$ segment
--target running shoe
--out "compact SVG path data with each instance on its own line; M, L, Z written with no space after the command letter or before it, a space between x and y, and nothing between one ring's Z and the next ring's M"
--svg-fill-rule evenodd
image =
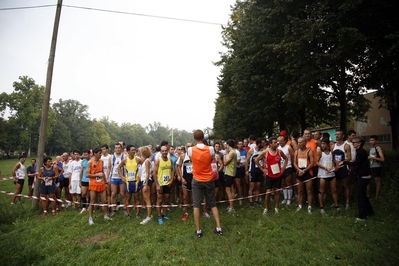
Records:
M207 212L203 212L203 217L208 218L210 218L210 216Z
M235 212L235 209L230 207L228 209L228 213L232 213Z
M296 208L296 212L300 211L302 208L303 207L299 206Z
M346 204L346 208L347 210L350 209L350 205L348 204Z
M184 217L180 220L184 221L188 219L189 218L189 214L187 213L186 213L182 216Z
M309 214L313 213L312 212L312 207L310 206L308 206L308 210L307 208Z
M320 208L320 213L323 215L327 214L326 213L324 209L325 208L321 209Z
M219 230L218 230L215 228L213 232L218 235L221 236L223 235L223 233L221 229Z
M162 216L159 216L158 219L158 224L161 225L163 224L163 221Z
M43 211L42 213L42 217L43 216L47 215L47 211Z
M274 209L276 214L280 213L279 212L279 209L277 208Z
M94 223L92 218L90 216L89 221L89 225L93 225Z
M82 208L82 211L81 209L80 214L82 214L86 212L86 208Z
M287 199L285 199L280 203L283 204L287 204Z
M291 205L291 200L288 199L286 205Z
M104 220L112 221L112 218L107 215L104 215Z
M199 231L195 231L197 238L201 238L203 236L201 228Z
M170 218L166 215L165 215L161 217L165 220L170 220Z
M141 222L139 223L143 225L144 225L150 222L152 218L151 217L147 217Z
M263 212L263 215L266 216L268 212L268 209L265 208Z

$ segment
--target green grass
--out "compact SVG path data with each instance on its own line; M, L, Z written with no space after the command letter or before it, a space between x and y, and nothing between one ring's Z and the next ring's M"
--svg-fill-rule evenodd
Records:
M191 215L186 222L180 221L183 213L180 208L173 208L169 214L171 220L159 226L154 218L148 225L139 225L140 219L126 218L120 210L112 221L104 221L98 210L94 215L95 225L89 227L87 214L80 215L70 209L55 216L40 217L40 210L32 210L30 199L23 199L23 203L10 206L11 196L1 194L0 243L2 265L89 265L94 263L100 265L302 265L399 265L398 229L398 212L390 207L395 203L382 195L380 202L372 203L377 214L363 223L355 223L356 207L336 213L327 207L327 217L322 217L317 209L310 215L304 210L296 214L294 206L280 208L280 214L271 213L266 217L262 217L262 208L249 209L246 201L243 207L236 206L236 212L232 214L227 213L225 204L219 205L224 236L218 236L212 232L215 224L213 219L201 218L201 224L204 234L203 238L197 239L194 233L195 226ZM0 181L0 190L13 191L14 185L11 181ZM0 161L0 165L4 175L4 161ZM330 205L332 200L328 200L326 206ZM26 195L27 188L23 188Z

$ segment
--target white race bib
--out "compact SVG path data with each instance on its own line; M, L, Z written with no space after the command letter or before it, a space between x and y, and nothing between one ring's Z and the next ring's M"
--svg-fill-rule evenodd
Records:
M277 174L280 173L280 169L279 164L273 164L272 163L271 168L273 174Z
M192 165L188 166L186 166L186 170L188 174L191 174L192 172L192 168L193 170Z
M46 178L45 181L45 186L52 186L53 182L54 181L50 178Z
M325 167L328 171L329 170L332 168L332 162L330 161L326 161L325 163Z
M170 175L165 174L164 176L163 174L163 177L164 183L168 183L170 179Z
M298 158L298 167L302 169L307 168L307 158Z
M135 181L136 179L136 173L134 172L128 172L128 181Z
M98 183L102 182L102 177L96 177L96 182Z

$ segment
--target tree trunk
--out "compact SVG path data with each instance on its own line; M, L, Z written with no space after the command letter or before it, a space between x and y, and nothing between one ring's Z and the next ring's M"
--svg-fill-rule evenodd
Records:
M399 117L398 115L399 111L399 107L397 107L390 110L389 109L391 121L390 122L392 138L392 146L393 150L395 150L399 149Z

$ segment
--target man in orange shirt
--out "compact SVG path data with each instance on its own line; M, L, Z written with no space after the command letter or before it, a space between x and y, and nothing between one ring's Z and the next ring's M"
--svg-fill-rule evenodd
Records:
M192 186L192 191L194 210L194 218L196 225L196 235L199 239L203 236L200 226L200 211L203 194L205 195L206 203L211 209L216 222L216 227L214 231L217 235L223 235L222 230L220 225L220 221L218 209L216 205L214 189L215 191L215 183L213 179L211 163L214 156L215 155L213 147L206 146L204 143L204 134L202 130L196 130L194 133L194 139L197 143L196 146L188 148L187 154L191 158L193 170L192 171L193 175Z

